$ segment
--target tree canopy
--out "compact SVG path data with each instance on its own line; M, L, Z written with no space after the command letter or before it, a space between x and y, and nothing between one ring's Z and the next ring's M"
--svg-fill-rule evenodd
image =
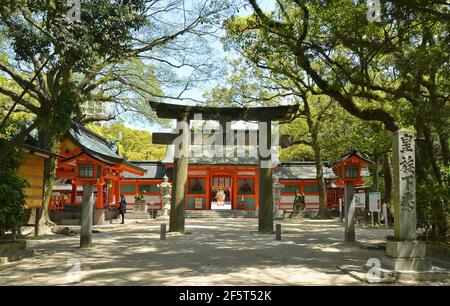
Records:
M236 16L225 21L224 26L227 32L224 42L226 46L242 55L252 69L264 70L264 85L286 96L290 95L298 97L325 96L337 103L343 110L333 106L323 118L318 136L322 155L327 158L335 157L342 148L356 148L366 152L374 158L383 160L385 180L389 180L389 161L390 133L402 127L413 129L417 132L417 165L419 190L431 185L435 193L428 197L423 192L417 203L422 213L426 207L432 208L432 231L441 237L448 227L445 215L450 208L448 193L450 180L448 176L449 158L450 107L449 80L450 37L448 24L450 19L448 4L441 1L383 1L380 22L371 22L367 17L366 1L277 0L274 11L264 12L255 0L246 1L254 13L246 17ZM309 140L311 133L303 123L294 122L294 126L285 128L297 135L304 142ZM310 101L310 109L319 110L317 99L309 98L299 102L305 105ZM378 168L373 173L378 175Z

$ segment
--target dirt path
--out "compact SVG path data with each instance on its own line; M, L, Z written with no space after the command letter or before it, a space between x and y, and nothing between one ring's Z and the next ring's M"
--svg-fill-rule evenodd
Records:
M343 243L343 226L335 221L283 221L283 239L277 242L272 234L257 234L257 219L187 219L186 230L192 234L180 235L168 235L166 241L159 241L159 222L154 220L134 221L121 229L106 229L92 236L95 246L86 250L79 249L79 236L69 237L58 235L48 235L30 242L30 248L41 250L52 250L58 253L40 258L27 259L16 265L0 271L0 285L62 285L76 282L82 285L340 285L347 284L356 285L361 283L336 268L339 264L363 264L371 257L380 257L385 253L381 250L364 249L356 245ZM383 242L387 234L392 234L391 230L357 228L357 241L368 243ZM77 268L79 262L80 272L73 274L69 273Z

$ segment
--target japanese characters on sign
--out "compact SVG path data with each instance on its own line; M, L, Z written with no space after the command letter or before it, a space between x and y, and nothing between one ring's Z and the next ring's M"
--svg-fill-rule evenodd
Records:
M404 191L401 195L401 200L400 204L402 209L408 212L415 208L415 191L414 189L415 171L414 140L414 135L411 133L406 133L400 137L400 178L403 183L404 181L405 187Z

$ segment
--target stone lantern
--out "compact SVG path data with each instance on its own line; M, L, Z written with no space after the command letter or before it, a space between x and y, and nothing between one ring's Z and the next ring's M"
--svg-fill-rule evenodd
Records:
M163 177L163 181L162 183L157 185L158 188L160 188L160 197L161 199L163 204L162 208L162 212L161 216L164 217L169 217L170 215L170 208L171 204L170 204L172 188L172 184L168 182L168 178L166 175Z
M283 214L281 210L279 208L279 202L281 199L281 192L284 186L279 181L279 179L276 175L273 180L273 186L272 184L273 190L273 198L274 206L273 211L274 217L280 218Z

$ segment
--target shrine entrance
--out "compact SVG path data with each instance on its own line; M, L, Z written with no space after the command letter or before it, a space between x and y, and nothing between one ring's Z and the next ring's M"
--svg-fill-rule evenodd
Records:
M286 122L292 120L298 112L299 105L286 105L271 107L253 107L249 108L235 107L210 107L169 104L149 101L152 110L156 112L157 118L172 119L177 119L176 133L152 133L152 144L174 144L173 175L173 183L169 228L171 232L184 232L186 203L189 185L188 178L189 161L192 150L191 145L198 145L197 140L202 144L204 139L195 137L196 133L190 129L191 120L218 121L221 128L215 135L216 139L220 138L217 149L222 153L215 155L223 160L216 165L223 164L228 165L230 160L236 159L234 147L252 147L257 148L255 166L257 166L258 188L258 195L253 188L253 195L249 194L252 190L251 183L243 179L240 187L235 176L228 181L229 186L221 186L219 181L215 191L213 187L203 189L212 191L207 195L211 197L213 192L220 195L220 201L224 197L224 204L228 194L230 205L238 198L237 189L242 189L239 205L240 209L253 206L258 209L258 232L273 233L273 208L272 153L283 141L278 142L282 138L276 132L272 138L272 121ZM237 135L231 128L231 122L237 121L258 122L258 129L253 132L244 129ZM191 195L194 205L203 206L204 197L195 198ZM224 147L233 148L231 156L223 157ZM291 135L282 135L291 143L292 139ZM258 207L254 204L257 197ZM211 205L215 202L208 200Z
M210 204L210 209L215 210L229 210L234 209L234 205L235 199L233 191L233 179L231 176L221 175L219 176L212 176L211 178L210 187L211 185L210 196L211 201Z

